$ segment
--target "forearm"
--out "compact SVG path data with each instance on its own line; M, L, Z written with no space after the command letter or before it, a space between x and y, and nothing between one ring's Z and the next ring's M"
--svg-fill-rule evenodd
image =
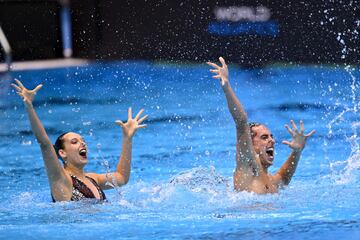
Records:
M40 120L32 106L27 106L27 110L32 130L40 146L45 165L50 183L51 183L56 179L63 176L63 169L60 164L57 158L55 151L51 142Z
M122 142L122 151L121 153L119 162L117 166L116 171L121 177L124 185L125 184L128 182L128 181L130 177L131 166L132 154L132 138L128 137L123 135Z
M26 108L28 115L32 131L41 147L48 146L46 145L52 146L51 142L48 137L46 132L36 112L32 105L31 106L27 106Z
M223 91L224 91L228 106L228 108L235 122L236 126L241 126L247 123L247 115L239 100L236 96L229 82L227 85L223 86Z
M284 185L288 185L290 182L292 177L296 170L301 155L301 151L295 151L293 150L286 162L285 162L279 170L278 173L281 177L282 182Z

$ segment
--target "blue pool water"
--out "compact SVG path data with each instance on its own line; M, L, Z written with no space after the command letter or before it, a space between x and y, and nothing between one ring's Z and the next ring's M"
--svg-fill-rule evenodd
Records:
M233 191L232 176L235 164L235 128L219 84L211 75L206 64L190 65L167 64L147 62L110 62L63 69L15 72L1 80L0 103L0 239L73 239L77 238L106 239L317 239L360 239L360 153L358 132L360 127L359 108L359 68L322 66L275 66L253 70L245 70L234 65L230 65L230 78L236 93L247 110L250 120L266 123L272 131L277 141L275 164L269 171L275 172L288 156L291 150L280 142L290 138L284 126L291 119L304 121L307 132L315 128L318 132L309 140L292 182L278 194L264 195ZM88 143L90 150L90 160L86 171L105 172L115 167L121 149L121 129L113 122L118 119L126 120L128 106L132 106L134 113L143 107L148 115L148 127L137 132L134 141L131 179L125 187L105 192L110 202L103 204L94 204L86 202L52 203L46 176L39 148L30 130L28 120L21 100L9 87L8 78L20 78L27 87L32 88L41 83L45 84L36 97L35 106L52 140L64 131L72 130L82 134Z

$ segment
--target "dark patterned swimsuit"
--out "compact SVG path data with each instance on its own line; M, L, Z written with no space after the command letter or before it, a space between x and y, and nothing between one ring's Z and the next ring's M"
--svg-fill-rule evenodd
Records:
M87 199L92 199L96 198L92 191L79 179L76 176L70 175L72 179L73 186L71 199L69 200L73 201L77 201ZM106 197L104 193L95 180L90 177L86 176L94 185L97 189L99 193L100 197L101 202L102 201L106 200ZM53 202L55 202L55 200L52 196Z

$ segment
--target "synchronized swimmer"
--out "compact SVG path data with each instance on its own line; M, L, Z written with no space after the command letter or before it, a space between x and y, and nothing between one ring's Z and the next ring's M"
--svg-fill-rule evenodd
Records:
M268 173L268 168L272 165L274 158L274 149L275 141L271 132L264 124L256 123L249 123L246 113L239 100L236 96L230 84L228 74L228 68L224 59L220 57L221 66L211 62L207 62L213 69L209 70L215 74L213 78L219 79L226 98L229 110L235 122L236 128L236 166L233 178L235 191L247 191L261 194L268 193L276 193L281 186L288 185L295 171L307 139L315 133L314 129L309 134L304 134L304 126L302 121L300 121L300 132L293 120L291 120L292 130L288 125L284 125L292 137L292 142L282 141L293 150L288 159L277 172L273 176Z
M68 132L60 135L57 139L55 145L52 144L32 104L37 91L43 86L39 84L34 90L27 90L19 80L15 80L17 84L11 84L23 99L28 115L32 130L40 146L51 190L53 201L74 201L88 198L92 198L100 200L106 200L103 190L126 184L130 177L132 153L132 140L134 135L138 129L146 127L146 124L141 124L147 117L147 115L140 117L144 110L142 108L137 115L133 119L131 107L128 110L128 119L125 124L120 120L115 121L122 129L122 149L119 161L115 172L109 174L85 173L84 168L88 162L88 149L84 140L79 134L72 132ZM62 160L62 165L58 159Z
M132 153L132 139L137 130L147 126L141 123L149 116L140 117L145 110L141 109L133 119L131 107L128 110L128 119L126 124L119 120L115 121L122 129L122 151L115 172L110 174L86 173L84 168L88 162L88 149L84 140L79 134L72 132L67 132L59 136L53 146L32 104L35 96L42 85L38 85L34 90L28 90L19 80L15 79L16 83L12 85L23 99L28 115L32 130L40 146L51 190L53 201L73 201L91 198L102 200L106 199L103 190L126 184L130 177ZM295 171L307 139L314 134L316 130L304 135L304 124L300 120L300 131L292 119L291 121L292 128L285 126L292 137L292 141L282 141L293 150L288 159L274 175L268 174L268 168L273 164L275 141L270 131L264 124L256 123L249 123L245 111L230 85L227 66L224 59L220 57L221 66L211 62L206 62L212 67L211 72L215 74L214 78L219 79L226 98L229 110L235 122L236 128L236 166L233 178L235 190L254 192L259 194L276 193L282 185L288 185ZM59 158L64 164L60 164Z

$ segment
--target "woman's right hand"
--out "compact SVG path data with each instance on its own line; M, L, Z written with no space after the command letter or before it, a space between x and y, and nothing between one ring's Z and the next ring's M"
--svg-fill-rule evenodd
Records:
M32 103L36 94L38 90L42 88L43 85L41 84L36 87L32 90L29 90L26 88L24 86L18 79L15 79L15 80L17 84L11 84L16 90L18 95L22 97L24 102L27 107L32 107Z

